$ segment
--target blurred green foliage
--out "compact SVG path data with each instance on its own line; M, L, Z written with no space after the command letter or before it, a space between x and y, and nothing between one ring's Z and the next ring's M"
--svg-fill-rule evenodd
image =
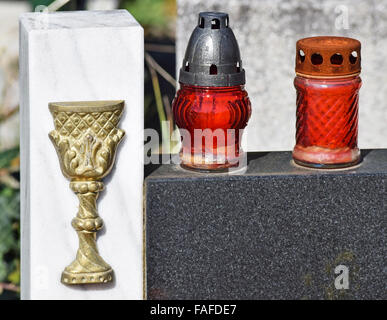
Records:
M30 0L30 4L31 3L33 8L34 8L40 5L44 5L47 6L53 2L55 0Z
M3 151L0 154L0 169L5 169L10 167L13 165L13 161L18 157L19 153L19 149L18 148L14 148L9 150Z
M41 5L44 6L48 6L56 0L29 0L30 3L33 10L35 10L36 7ZM70 0L70 2L69 2L62 7L61 6L60 11L78 10L77 9L77 1L75 0ZM90 0L92 1L94 0Z
M156 26L165 27L167 23L167 17L165 14L161 14L164 10L165 0L127 0L123 2L123 7L127 9L141 24L151 26Z
M129 11L144 28L146 36L161 37L173 37L174 33L174 25L176 14L176 0L122 0L120 6L120 7Z
M12 185L7 185L5 177L16 173L14 172L15 163L18 163L19 153L18 147L7 151L0 152L0 282L11 283L15 285L19 285L20 279L20 213L20 194L19 189ZM0 299L2 291L0 287Z

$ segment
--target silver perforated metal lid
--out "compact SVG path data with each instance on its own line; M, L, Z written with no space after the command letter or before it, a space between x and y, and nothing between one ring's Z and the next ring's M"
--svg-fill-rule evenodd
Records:
M243 68L238 43L232 30L229 26L229 17L227 13L213 12L201 12L199 16L198 24L191 35L180 72L179 81L184 84L199 86L232 86L245 84L245 71Z

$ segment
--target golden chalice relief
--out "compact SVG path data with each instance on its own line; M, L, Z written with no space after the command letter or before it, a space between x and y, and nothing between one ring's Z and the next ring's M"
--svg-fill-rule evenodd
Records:
M76 217L71 222L79 237L79 247L74 261L62 272L61 283L68 284L106 283L113 279L113 269L101 258L96 245L96 232L103 227L103 222L97 212L97 199L100 191L104 189L103 179L111 170L114 164L117 148L125 133L118 126L124 107L124 101L57 102L49 104L49 108L54 120L55 129L48 134L54 145L58 155L62 172L70 181L70 187L79 198L79 210Z

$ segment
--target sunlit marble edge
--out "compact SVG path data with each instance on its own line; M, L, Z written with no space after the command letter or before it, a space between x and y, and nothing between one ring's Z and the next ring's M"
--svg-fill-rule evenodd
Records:
M28 31L37 30L48 30L71 29L100 28L113 28L142 27L127 10L121 9L123 10L95 11L78 11L56 12L49 13L37 12L30 12L21 14L19 19Z

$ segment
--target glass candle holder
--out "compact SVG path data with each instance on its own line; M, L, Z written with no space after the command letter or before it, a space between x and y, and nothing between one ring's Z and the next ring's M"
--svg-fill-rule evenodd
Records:
M359 92L362 82L360 76L360 42L354 39L339 37L313 37L297 41L296 76L294 83L297 93L297 103L296 144L293 150L293 158L296 163L305 166L316 168L341 168L356 165L361 161L360 152L358 145L358 108Z
M245 82L245 71L242 67L239 49L235 36L229 25L229 18L226 13L210 12L201 12L199 16L198 23L192 34L188 44L179 77L180 89L177 93L172 105L175 121L180 131L182 142L182 147L180 153L181 166L189 169L211 171L227 171L231 168L243 166L245 157L241 147L241 136L251 114L251 106L247 93L244 88Z
M226 87L208 87L194 86L181 84L181 87L173 104L174 116L177 126L182 130L186 130L187 136L182 139L182 148L180 154L182 166L189 168L205 170L220 170L238 166L240 160L244 155L240 147L242 130L246 127L249 118L251 114L251 108L249 99L243 85Z

